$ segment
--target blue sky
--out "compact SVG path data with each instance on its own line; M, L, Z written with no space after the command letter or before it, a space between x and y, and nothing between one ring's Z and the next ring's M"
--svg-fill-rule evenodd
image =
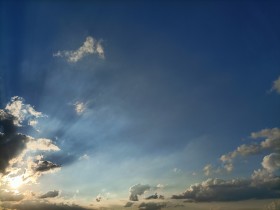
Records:
M32 137L50 139L61 151L42 150L31 154L44 154L44 159L62 167L56 173L42 174L38 180L38 185L28 183L18 189L33 191L38 194L59 189L61 198L71 197L91 204L99 194L108 199L127 199L132 187L138 183L150 185L150 190L144 194L153 193L157 185L162 186L157 189L167 197L184 192L192 184L215 178L226 180L237 179L251 179L253 172L258 169L269 173L269 177L279 178L279 150L260 142L271 138L279 146L280 82L280 42L279 35L280 5L275 1L262 2L208 1L19 1L0 1L1 50L0 69L1 109L15 116L6 106L14 95L21 97L37 111L42 113L35 128L24 126L18 127L18 131ZM258 145L255 152L242 152L238 147L243 144ZM90 52L86 52L84 47L93 40ZM219 158L232 152L224 162ZM271 198L276 194L268 194L262 197ZM234 169L228 170L229 164L234 164ZM191 198L185 193L184 198ZM208 164L209 174L205 168Z

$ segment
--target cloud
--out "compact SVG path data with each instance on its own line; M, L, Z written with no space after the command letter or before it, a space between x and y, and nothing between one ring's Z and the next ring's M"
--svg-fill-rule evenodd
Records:
M208 176L211 174L212 169L212 165L211 164L207 164L209 165L206 165L203 169L205 175Z
M41 198L53 198L58 196L59 195L59 191L56 190L50 191L38 197Z
M228 181L220 179L214 178L216 179L209 179L200 183L195 184L190 186L185 192L179 195L173 195L172 198L175 199L189 199L200 202L219 201L235 201L251 199L255 199L278 198L280 195L280 177L274 177L264 181L256 180L252 178L243 180L237 179L228 180Z
M268 155L263 158L262 164L263 168L269 171L269 172L273 172L279 169L280 167L280 154L274 153L272 153Z
M82 102L76 102L74 105L76 113L79 115L80 115L85 112L86 108L86 104L85 104Z
M61 203L51 203L45 200L46 201L30 200L24 200L23 202L17 203L6 202L1 204L2 207L4 208L20 210L39 210L37 209L44 210L86 210L89 208L85 208L78 205L72 204L72 205Z
M233 162L235 158L239 156L244 157L259 154L266 150L271 151L278 153L280 152L280 129L278 128L274 128L270 129L264 129L258 132L254 132L251 134L251 138L255 139L264 138L266 139L260 142L261 143L254 142L251 144L244 144L240 146L235 150L226 154L222 155L220 158L224 165L224 168L230 173L233 169Z
M132 202L128 202L123 206L125 207L129 207L133 206L134 203Z
M29 125L36 125L37 123L36 119L44 116L41 112L36 111L32 106L28 104L24 104L24 99L20 97L16 96L15 96L13 97L12 97L10 102L6 105L5 109L4 109L6 113L12 115L13 117L13 121L14 125L18 126L22 126L22 122L27 121Z
M33 150L50 151L58 151L60 150L57 146L53 144L52 140L44 138L35 139L31 137L30 136L28 143L27 142L27 147L29 150Z
M271 91L275 90L276 92L280 94L280 75L279 78L273 82L273 87L272 85Z
M85 56L91 54L97 54L100 58L104 58L104 49L102 45L101 44L101 40L98 41L93 38L94 37L88 36L83 44L79 49L72 51L59 51L53 54L54 57L65 57L69 63L75 63L82 59Z
M134 201L138 201L138 195L143 195L145 191L151 190L149 189L151 188L150 185L147 185L137 184L135 185L131 187L130 186L129 193L130 191L129 200Z
M166 205L165 203L152 203L154 202L144 203L145 202L141 203L138 207L139 209L144 210L159 210L167 206Z
M0 175L0 184L4 186L8 185L11 187L16 187L31 182L35 183L38 178L43 174L55 171L61 167L49 161L42 161L43 157L31 156L38 151L57 151L61 150L49 139L43 138L36 139L30 136L22 134L17 132L17 129L22 126L30 127L30 120L34 121L36 119L43 116L42 112L37 112L31 105L23 103L24 99L16 96L11 98L11 100L7 105L5 109L0 109ZM34 151L31 154L30 151Z
M10 164L9 162L15 158L19 155L20 155L22 151L26 148L26 143L28 140L27 136L20 134L16 134L8 136L6 135L1 135L0 133L0 173L5 173L7 168Z
M146 200L157 199L164 199L164 196L163 195L159 195L156 193L154 194L149 196L145 198Z
M60 168L60 166L49 161L39 161L36 167L34 167L34 171L39 172L44 172L59 168Z
M258 132L253 132L251 135L252 138L255 139L261 138L265 138L265 140L261 142L261 147L264 149L269 149L280 152L280 128L274 128L270 129L264 129Z
M0 201L19 201L23 199L25 197L22 194L17 192L4 190L0 190Z

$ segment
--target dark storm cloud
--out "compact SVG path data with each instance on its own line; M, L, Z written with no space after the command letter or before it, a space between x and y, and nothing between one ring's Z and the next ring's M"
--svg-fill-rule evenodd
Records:
M196 184L192 185L183 193L179 195L173 195L172 198L175 199L190 199L194 201L208 202L211 201L236 201L250 199L257 199L278 198L280 195L280 178L278 177L268 178L268 176L266 180L258 180L253 178L251 179L241 180L235 179L227 181L220 179L209 179L201 183Z
M23 195L18 193L7 191L1 190L0 193L0 201L19 201L23 199L24 197Z
M37 165L34 169L36 172L45 172L53 169L60 168L60 166L49 161L39 161Z
M56 190L50 191L38 197L41 198L53 198L58 196L59 195L59 191Z
M137 184L135 185L131 187L130 186L129 193L130 191L129 200L134 201L138 201L138 195L140 195L144 194L145 191L150 190L151 187L148 185Z
M167 206L166 205L165 203L141 203L138 208L141 210L159 210Z
M5 170L9 164L9 161L14 158L22 152L26 147L26 143L28 140L27 136L20 134L16 133L17 128L16 127L13 122L14 118L13 116L7 113L3 110L0 110L0 126L1 130L0 137L0 173L5 173Z
M46 201L44 202L33 200L27 200L16 204L9 202L2 203L2 207L5 208L19 210L39 210L37 209L44 210L86 210L89 208L85 208L74 204L70 205L62 203L51 203Z

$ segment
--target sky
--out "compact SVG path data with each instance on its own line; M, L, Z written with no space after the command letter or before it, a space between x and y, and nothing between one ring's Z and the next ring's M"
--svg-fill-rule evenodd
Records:
M276 1L91 1L60 0L56 1L10 1L0 0L0 203L0 209L30 210L35 209L134 209L152 210L171 209L275 209L280 207L280 48L280 4Z

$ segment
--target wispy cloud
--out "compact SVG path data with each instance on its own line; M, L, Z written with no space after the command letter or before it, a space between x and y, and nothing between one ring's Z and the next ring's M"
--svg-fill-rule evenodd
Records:
M59 51L53 54L54 57L65 57L69 63L75 63L82 59L85 56L91 54L97 54L100 58L104 59L105 58L104 53L104 49L101 43L103 42L100 40L97 41L97 40L90 36L88 36L82 46L77 49L78 50L68 51Z

